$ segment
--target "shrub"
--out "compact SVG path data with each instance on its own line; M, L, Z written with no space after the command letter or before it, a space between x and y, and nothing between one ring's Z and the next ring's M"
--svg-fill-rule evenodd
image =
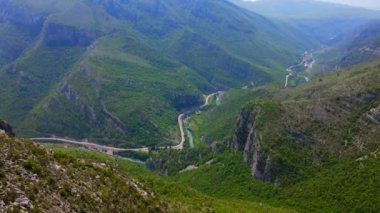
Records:
M35 162L31 160L27 160L22 164L24 168L38 175L41 175L43 171L42 167L38 164Z

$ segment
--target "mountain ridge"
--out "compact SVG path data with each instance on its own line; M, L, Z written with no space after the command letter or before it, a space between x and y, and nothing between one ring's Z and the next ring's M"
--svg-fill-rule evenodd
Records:
M257 85L272 81L282 82L283 78L277 77L290 60L296 60L298 52L304 51L304 46L314 45L307 42L297 41L295 34L261 16L244 10L226 1L186 1L126 2L116 0L110 1L69 1L56 8L53 0L49 3L15 2L3 0L10 9L2 15L2 26L8 25L16 28L18 22L28 26L29 22L22 18L16 22L18 11L37 20L43 19L44 23L38 22L38 26L29 26L40 33L31 35L27 32L19 32L21 37L26 36L33 44L25 47L21 56L5 65L0 73L2 81L1 99L8 101L0 108L0 112L8 120L12 120L19 133L25 136L34 136L38 133L73 137L79 139L89 138L98 142L129 146L172 144L178 137L176 122L176 114L185 108L201 104L201 94L233 87L239 87L253 82ZM262 55L271 55L264 61ZM61 115L66 119L57 120ZM11 46L15 44L5 39ZM115 49L106 48L107 44ZM230 37L238 40L229 41ZM101 97L109 97L100 101ZM148 135L148 140L142 135ZM258 51L251 51L252 47ZM115 94L115 90L121 93ZM290 54L279 54L285 52Z

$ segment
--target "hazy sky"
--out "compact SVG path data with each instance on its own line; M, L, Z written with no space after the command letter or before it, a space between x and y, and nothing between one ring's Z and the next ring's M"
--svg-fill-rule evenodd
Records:
M371 9L376 9L380 10L380 0L321 0L319 1L324 1L337 3L346 4L350 5L355 6L363 7ZM250 1L257 1L255 0L247 0Z

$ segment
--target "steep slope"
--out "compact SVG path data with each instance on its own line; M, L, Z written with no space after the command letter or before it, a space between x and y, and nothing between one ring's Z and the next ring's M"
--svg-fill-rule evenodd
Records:
M273 100L258 100L247 106L241 111L236 130L231 145L234 149L244 150L247 162L252 166L252 174L261 179L276 180L285 184L289 181L294 181L294 178L277 179L282 175L299 176L306 175L310 171L299 169L309 166L317 168L334 159L339 159L347 157L354 159L365 153L376 150L379 144L379 123L376 119L380 97L379 88L379 61L357 66L347 70L327 75L320 76L310 83L293 90L275 91ZM295 151L298 155L290 155Z
M261 16L242 9L226 1L181 1L177 0L152 2L148 1L87 1L75 0L63 2L54 0L46 1L14 1L0 0L5 9L0 14L1 25L4 29L4 36L0 35L0 42L7 43L0 52L6 53L2 58L3 67L0 72L1 82L0 99L3 104L0 108L0 115L14 123L18 132L25 136L45 136L53 135L73 137L80 139L87 138L98 142L129 146L135 146L173 143L179 137L176 125L176 114L186 108L201 104L201 95L212 91L249 84L262 84L272 81L282 82L282 69L297 59L299 53L314 46L313 42L304 41L282 26L276 24ZM8 36L12 31L6 28L12 28L18 36ZM16 43L21 40L26 41L19 48ZM33 33L25 30L31 28Z
M243 108L237 122L237 127L230 144L232 149L244 152L245 161L251 168L252 174L255 178L276 183L284 187L291 187L295 183L302 183L306 180L310 184L314 181L320 181L318 187L323 187L323 181L329 180L313 178L315 174L332 174L335 167L337 172L336 181L340 182L345 177L345 173L338 173L344 168L349 171L364 170L358 172L358 176L350 179L351 185L344 184L353 196L359 196L361 189L366 190L368 196L376 197L376 192L371 189L380 182L370 174L365 182L370 185L368 187L360 183L367 177L362 173L366 169L379 171L377 155L380 143L380 123L378 118L380 106L380 78L379 74L380 64L378 60L371 63L355 66L350 69L327 75L320 76L315 80L299 88L273 92L274 98L257 100ZM334 194L334 202L342 202L350 206L360 206L359 200L355 201L350 200L349 196L338 196ZM378 206L367 203L362 207L378 211ZM352 190L351 186L359 187ZM322 199L329 199L327 195Z
M275 208L264 204L251 201L235 199L234 200L224 199L206 195L187 186L164 177L160 177L149 171L142 165L110 156L77 148L64 148L52 145L46 147L28 140L17 138L13 138L0 132L0 146L1 150L0 161L0 197L0 211L13 212L17 211L38 212L42 211L65 212L82 212L194 212L229 212L233 211L246 212L253 209L257 212L295 212L285 208Z
M167 203L162 201L148 189L140 183L132 178L127 176L110 165L103 163L92 162L84 159L79 160L59 153L55 153L51 150L46 150L33 142L24 140L11 138L3 134L0 134L0 145L1 149L0 162L0 186L1 190L0 195L0 211L53 211L60 212L81 211L102 212L106 211L121 212L164 212L173 211Z
M161 159L178 159L184 164L181 169L189 165L195 165L197 169L178 174L174 178L203 192L225 197L240 196L244 198L276 203L294 208L298 211L305 212L379 211L380 203L378 189L380 182L377 177L380 171L379 161L380 137L380 75L380 60L354 66L335 72L316 76L314 80L295 88L281 89L277 87L265 86L257 88L227 92L217 106L196 116L192 119L190 127L197 143L210 145L209 153L182 152L177 155L167 153ZM239 158L251 169L252 182L241 179L245 168L237 162ZM162 165L161 168L170 168L178 164L167 160L168 165ZM240 190L235 184L245 182ZM231 149L225 150L223 144ZM242 105L246 105L242 109L238 112ZM214 184L224 182L220 185Z

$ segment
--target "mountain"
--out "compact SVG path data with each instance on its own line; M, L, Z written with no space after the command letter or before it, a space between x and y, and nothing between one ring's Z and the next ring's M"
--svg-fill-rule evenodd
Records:
M256 12L270 17L291 18L297 18L295 19L304 18L327 18L338 17L343 18L343 17L348 19L352 17L359 18L379 18L379 12L374 10L370 10L362 8L354 7L346 5L320 1L310 0L265 0L253 1L231 0L233 2L237 4L242 5Z
M332 174L339 183L341 178L347 178L350 184L335 185L334 189L340 188L342 192L352 186L358 187L350 192L354 196L359 195L362 190L367 192L366 196L355 201L348 200L348 194L340 197L323 196L324 203L331 199L335 202L343 203L349 208L354 207L359 208L359 202L363 202L363 209L379 210L376 206L367 201L376 197L370 182L378 184L374 177L364 172L368 169L372 172L377 170L380 126L380 101L379 74L380 64L378 60L370 63L356 66L344 71L320 76L313 81L298 88L273 93L273 98L256 100L242 109L239 116L236 129L231 141L230 147L235 150L243 151L245 162L250 165L252 174L255 178L276 183L285 187L290 186L296 183L305 190L316 190L329 184L322 182L329 180L321 177L313 178L321 171L326 175ZM358 176L351 178L346 177L358 172ZM311 198L318 193L306 195ZM312 181L321 181L314 186ZM301 195L298 199L309 199ZM302 187L303 180L306 186Z
M305 32L309 36L318 40L326 45L334 44L342 39L344 35L359 26L366 23L371 20L380 19L380 12L378 11L332 3L312 0L265 0L255 1L231 0L230 1L242 7L266 16L281 20L294 25Z
M321 49L320 51L315 52L315 56L317 59L315 65L312 70L312 72L317 73L323 71L329 71L344 68L380 57L380 22L371 22L367 24L361 26L355 29L346 35L342 42L332 47L328 48Z
M92 1L72 0L63 2L58 0L40 1L22 1L0 0L0 102L0 115L14 124L16 132L24 136L57 136L84 139L121 146L131 146L171 144L179 137L176 117L183 109L202 104L202 95L218 90L243 86L253 83L258 85L274 81L282 84L284 67L297 60L300 53L315 46L316 42L312 40L300 39L298 32L255 13L249 12L226 1L199 0L193 1L131 1L111 0Z
M273 202L304 212L379 211L380 202L376 188L380 183L376 174L380 172L379 162L380 114L380 59L375 60L336 71L317 75L310 81L297 87L284 89L268 85L250 89L227 92L222 98L219 105L193 117L189 125L196 143L201 148L203 143L208 145L211 153L217 153L214 157L198 151L198 154L190 152L183 153L182 158L166 152L160 158L168 164L160 167L173 171L176 159L183 164L181 168L185 168L189 165L195 165L198 169L175 175L176 179L206 193L227 197L239 197L243 199L260 199L268 203ZM243 161L250 169L251 181L246 181L247 175L238 161ZM212 164L202 163L212 161ZM214 184L221 182L221 186Z

